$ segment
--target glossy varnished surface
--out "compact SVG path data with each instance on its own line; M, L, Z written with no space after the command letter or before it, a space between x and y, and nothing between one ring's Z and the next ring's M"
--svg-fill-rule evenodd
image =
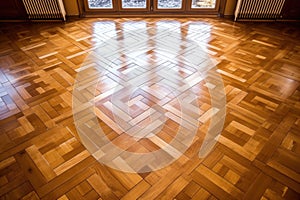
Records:
M0 150L0 194L2 198L47 199L175 199L274 199L278 198L298 199L300 190L300 152L299 148L300 116L300 31L295 25L273 24L244 24L214 19L148 19L86 19L65 24L9 24L0 28ZM100 46L103 36L122 35L124 29L142 25L148 30L178 26L180 40L190 38L200 41L201 45L217 63L218 73L222 74L227 100L227 113L222 134L214 150L205 159L199 159L198 152L209 123L206 113L210 108L209 94L204 82L200 82L192 89L200 94L198 102L202 115L199 119L200 131L193 144L183 156L170 166L155 172L135 174L125 173L105 167L97 162L80 142L74 123L72 109L72 95L74 80L79 69L88 57L88 53ZM157 144L144 141L133 144L128 136L118 133L117 128L108 119L112 118L107 101L101 99L97 105L99 121L108 138L121 147L133 151L152 151L158 148ZM160 96L160 88L146 86L149 92L141 91L143 99L137 98L132 109L132 116L137 117L142 114L142 110L153 105ZM118 69L118 65L126 62L125 56L121 56L115 73L108 74L97 87L96 95L107 94L119 78L125 78L130 65ZM157 136L167 142L173 137L178 124L171 120ZM156 58L150 50L146 55L139 57L148 63L156 62ZM180 65L181 76L188 79L188 70ZM147 73L144 67L137 72Z

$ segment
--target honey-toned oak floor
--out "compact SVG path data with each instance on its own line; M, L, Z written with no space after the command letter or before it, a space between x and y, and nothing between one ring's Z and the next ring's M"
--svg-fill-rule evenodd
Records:
M140 18L105 19L91 18L64 23L0 23L0 195L2 199L160 199L300 199L300 28L295 24L271 23L235 23L229 20L206 18L182 18L178 19ZM87 57L89 52L101 45L101 33L108 36L121 34L126 29L141 26L158 29L162 27L178 27L180 38L190 37L199 41L210 57L216 61L218 70L223 79L227 99L225 123L220 137L215 147L209 155L202 159L197 156L204 136L198 136L190 148L173 164L157 171L145 173L126 173L109 168L97 162L82 144L79 138L74 123L72 109L72 93L74 81L78 70ZM109 103L100 104L108 116L99 117L99 122L112 141L122 146L128 145L126 137L119 137L109 120ZM141 109L151 107L160 94L156 91L156 87L148 87L149 91L144 91L133 109L137 110L135 117L139 116ZM125 65L98 85L100 94L109 91L120 77L124 77L128 71ZM210 108L209 94L206 87L199 85L198 92L202 95L199 100L200 110L205 114ZM167 124L163 132L157 135L163 140L168 141L174 132L175 121ZM157 149L157 145L145 142L136 148ZM200 129L204 135L210 121L200 121ZM144 58L146 62L156 58L149 53ZM182 76L188 77L188 71L180 68Z

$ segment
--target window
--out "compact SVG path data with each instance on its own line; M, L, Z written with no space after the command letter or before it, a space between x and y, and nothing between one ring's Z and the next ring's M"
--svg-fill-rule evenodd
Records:
M192 0L192 8L215 8L216 4L216 0Z
M106 8L110 9L113 8L113 4L112 0L88 0L88 5L90 9L101 9Z

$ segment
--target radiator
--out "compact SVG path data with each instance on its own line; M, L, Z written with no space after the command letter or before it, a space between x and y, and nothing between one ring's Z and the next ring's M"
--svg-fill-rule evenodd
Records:
M280 18L281 13L285 0L238 0L235 12L235 21L236 21L240 19L269 19L276 19Z
M36 20L53 19L61 19L65 21L66 19L66 14L62 0L23 0L24 5L29 18L30 19Z

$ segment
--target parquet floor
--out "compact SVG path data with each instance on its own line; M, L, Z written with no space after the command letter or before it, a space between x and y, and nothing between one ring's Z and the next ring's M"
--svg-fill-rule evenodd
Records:
M0 199L178 199L300 199L300 30L296 24L236 23L226 20L208 18L194 19L182 18L178 19L138 18L106 19L92 18L63 23L24 24L20 23L1 24L0 32ZM79 113L84 121L89 115L84 104L75 111L72 102L87 98L91 93L95 97L93 107L97 119L96 124L89 123L89 131L100 125L107 138L122 149L131 152L154 152L176 137L183 120L188 121L181 130L187 134L191 126L197 124L197 133L187 151L174 162L159 170L154 170L153 165L138 165L138 173L123 172L99 163L95 158L104 157L99 151L88 149L83 144L74 122L73 112ZM186 44L189 39L195 41L214 62L216 71L222 77L226 96L226 115L221 134L213 150L202 159L197 155L212 122L211 116L217 113L213 111L210 89L217 86L197 77L194 69L182 62L182 57L190 55L193 49ZM180 90L189 103L187 116L180 116L180 107L172 89ZM130 60L126 48L126 41L144 48ZM74 84L79 72L85 89L74 95ZM164 46L177 52L175 56L155 51L155 46ZM175 149L168 149L161 162L167 157L179 155ZM111 42L105 49L100 47L114 35L119 42ZM134 91L122 86L134 82L138 87ZM100 51L96 62L90 53L100 49L108 52ZM189 93L185 93L186 80L191 85ZM127 167L119 156L115 161ZM122 100L111 101L113 94ZM103 63L110 64L109 68L100 68ZM204 61L201 65L204 72L206 66ZM193 93L197 98L188 98ZM174 38L170 42L163 38ZM121 90L115 89L121 84ZM182 136L181 145L185 142Z

